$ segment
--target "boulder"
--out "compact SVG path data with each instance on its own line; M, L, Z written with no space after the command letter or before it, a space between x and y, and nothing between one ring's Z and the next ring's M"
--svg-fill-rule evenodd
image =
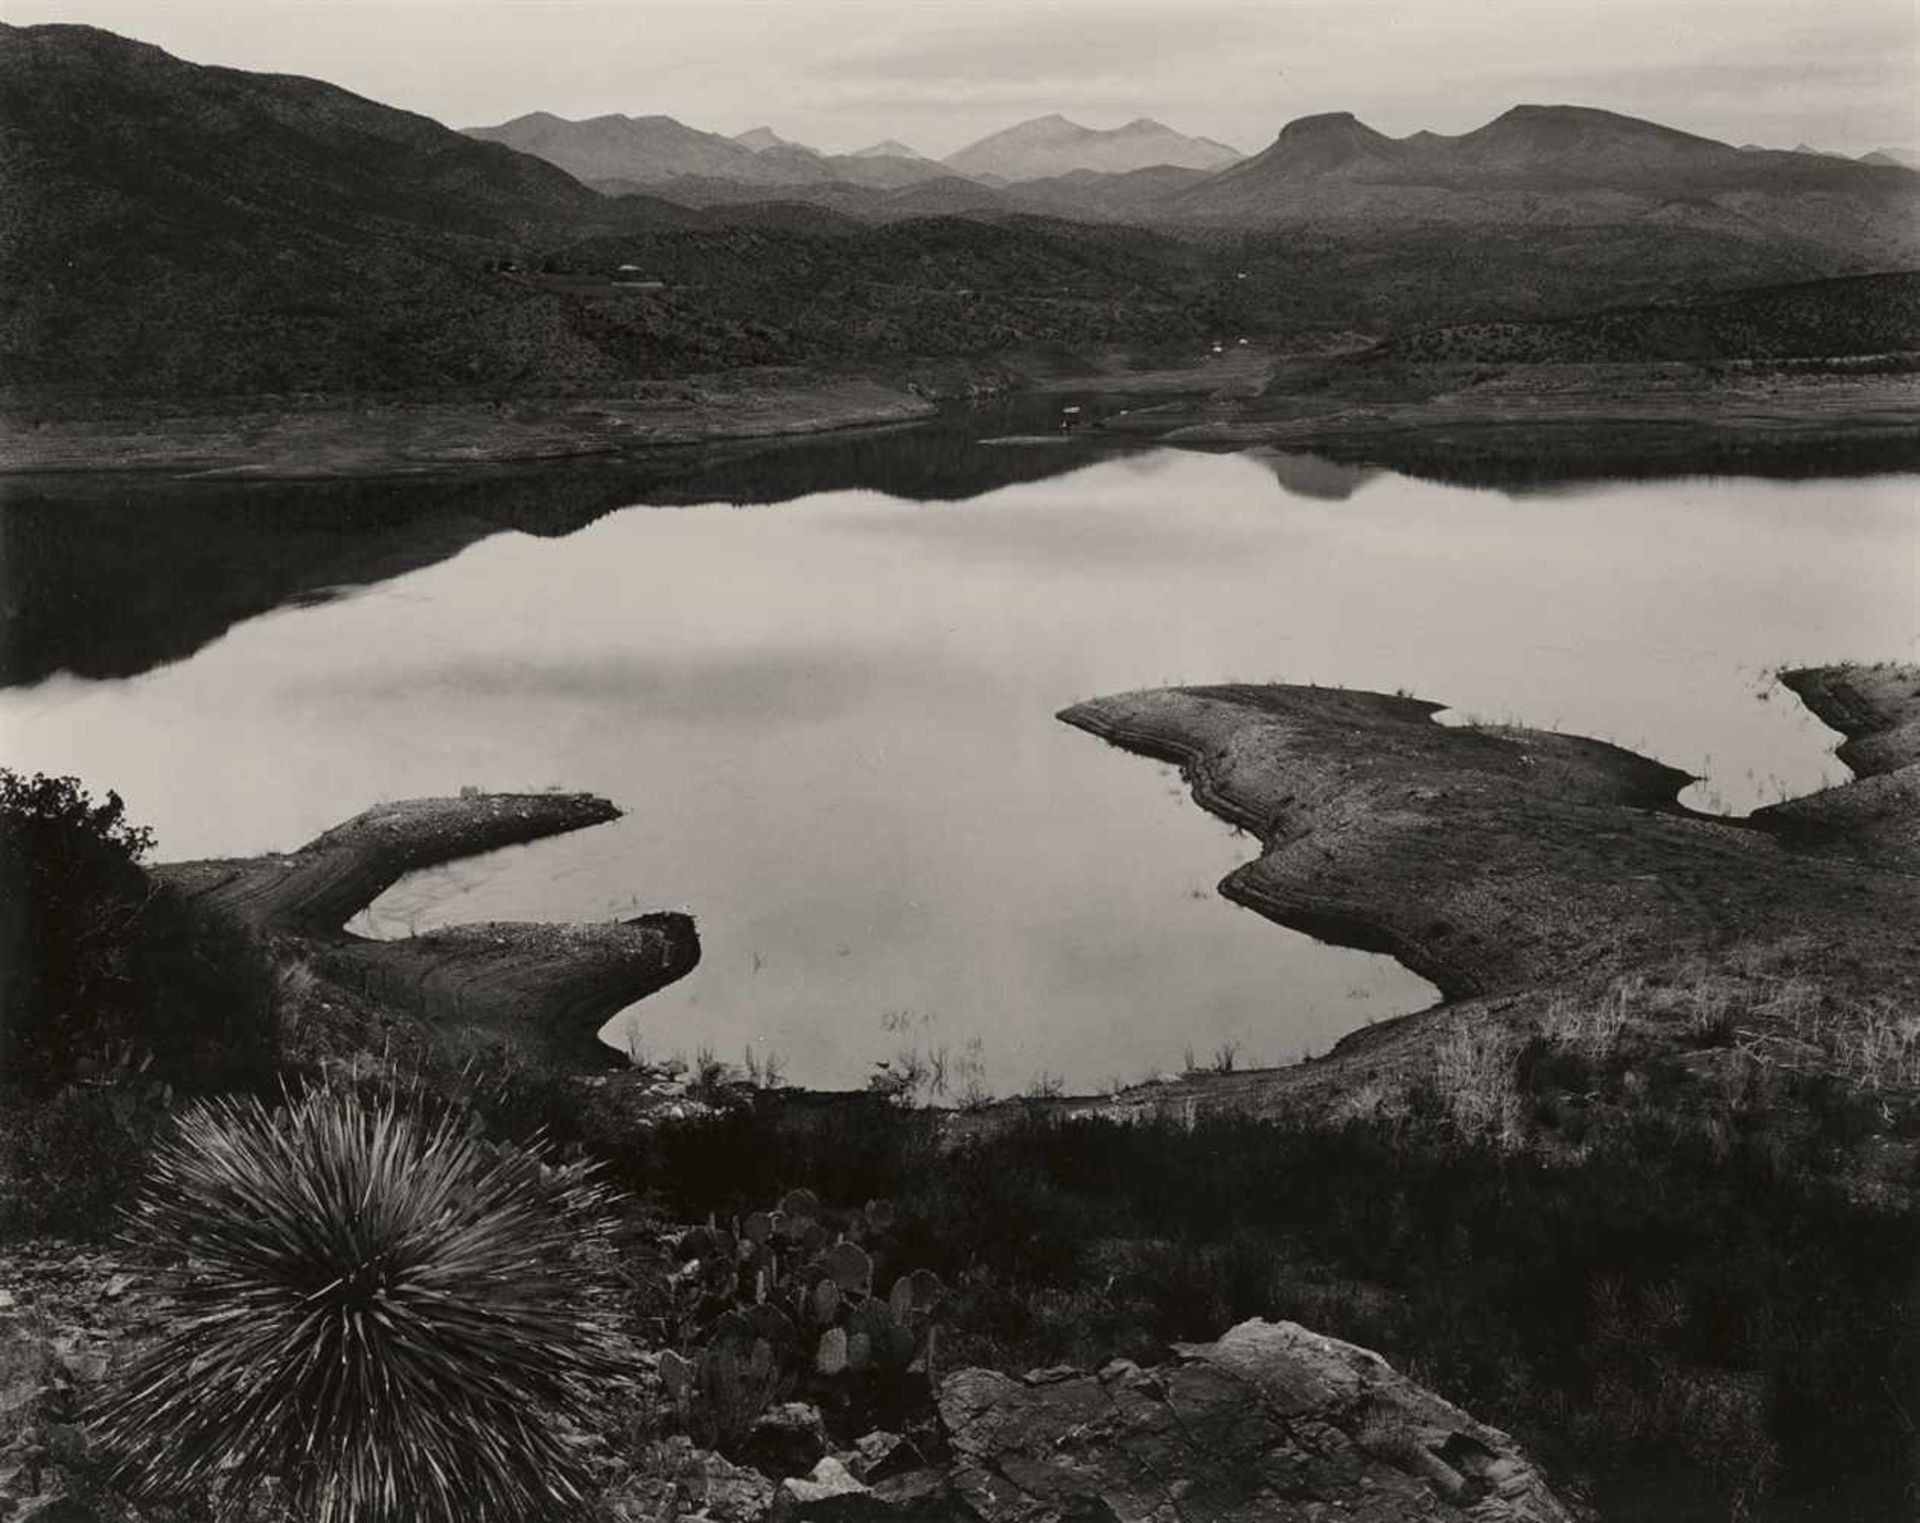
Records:
M789 1478L782 1483L771 1517L772 1523L976 1523L972 1516L959 1506L944 1475L936 1468L924 1467L893 1474L869 1487L836 1457L823 1458L807 1478Z
M836 1459L829 1457L820 1460L806 1478L787 1478L781 1484L772 1517L780 1523L803 1519L818 1523L822 1520L861 1519L880 1516L883 1510L873 1498L869 1488L854 1476Z
M773 1406L754 1421L746 1437L742 1457L759 1470L776 1477L803 1476L827 1455L830 1444L822 1415L816 1406L803 1402L787 1402Z
M870 1484L917 1467L921 1464L917 1449L901 1435L883 1430L873 1430L856 1440L853 1449L839 1458L856 1477Z
M1022 1380L978 1368L961 1371L942 1383L938 1405L954 1458L950 1484L982 1523L1058 1523L1090 1516L1134 1523L1273 1523L1339 1518L1345 1523L1387 1523L1470 1517L1477 1523L1572 1523L1578 1515L1554 1497L1533 1462L1513 1440L1404 1378L1376 1354L1291 1324L1254 1320L1238 1325L1214 1343L1177 1346L1174 1362L1147 1371L1118 1360L1097 1374L1047 1371L1045 1380Z

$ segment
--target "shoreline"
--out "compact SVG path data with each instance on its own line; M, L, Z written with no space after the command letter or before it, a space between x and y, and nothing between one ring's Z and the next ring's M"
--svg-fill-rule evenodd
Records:
M346 931L347 921L405 874L605 823L622 814L609 800L588 794L471 794L456 798L415 799L374 806L289 853L158 864L153 877L205 913L236 922L269 945L281 970L303 969L317 981L308 1002L329 1013L370 1001L375 1024L387 1010L416 1022L433 1041L462 1054L504 1044L580 1072L624 1066L624 1058L598 1040L598 1029L619 1010L690 973L700 959L700 944L692 916L677 912L651 913L612 923L580 924L537 922L462 924L395 941L376 941Z
M20 408L0 420L0 477L97 473L189 475L211 479L304 480L447 474L469 469L612 458L729 441L772 439L925 422L940 411L934 397L874 380L843 378L800 385L751 377L726 377L658 388L660 395L589 398L299 400L277 410L264 406L168 414L134 404L116 418L101 403L92 416L44 417L22 424Z
M1892 469L1920 467L1920 374L1812 373L1759 361L1713 368L1689 364L1631 365L1418 366L1392 371L1371 370L1363 357L1297 357L1254 349L1184 366L1129 370L1112 354L1075 366L1030 364L1013 355L919 375L821 376L792 372L742 372L645 384L615 397L296 398L182 410L154 399L0 399L0 477L161 474L221 480L315 480L442 475L500 467L656 457L674 449L917 425L939 417L942 404L1011 396L1101 398L1085 426L1062 439L1203 449L1282 448L1386 467L1434 452L1520 462L1570 447L1596 455L1598 469L1684 467L1687 455L1821 444L1875 451Z
M1265 393L1255 400L1222 399L1198 409L1175 402L1106 422L1108 431L1150 433L1162 444L1208 448L1277 447L1351 455L1410 441L1471 448L1519 449L1591 434L1617 454L1642 454L1657 462L1661 452L1709 443L1826 438L1910 441L1920 463L1920 375L1807 374L1757 364L1714 370L1692 365L1532 365L1459 372L1459 366L1418 369L1370 395L1356 383L1347 394L1312 387L1313 377L1276 372Z
M1200 807L1253 833L1262 850L1220 884L1221 895L1287 927L1389 954L1443 989L1435 1006L1350 1032L1323 1056L1283 1068L1204 1073L1045 1103L1048 1114L1127 1120L1167 1114L1348 1115L1429 1073L1446 1044L1482 1040L1515 1045L1552 1018L1576 1019L1637 992L1648 1005L1648 1037L1685 1048L1702 1035L1644 991L1669 988L1677 1011L1698 987L1775 1012L1691 1057L1708 1065L1760 1050L1768 1063L1878 1087L1887 1077L1866 1069L1870 1028L1920 993L1920 955L1902 931L1920 915L1920 667L1890 663L1783 671L1781 682L1840 737L1851 780L1729 821L1678 804L1687 775L1619 747L1570 735L1495 726L1438 726L1431 702L1344 690L1269 686L1153 690L1091 700L1062 711L1061 720L1130 753L1180 764Z

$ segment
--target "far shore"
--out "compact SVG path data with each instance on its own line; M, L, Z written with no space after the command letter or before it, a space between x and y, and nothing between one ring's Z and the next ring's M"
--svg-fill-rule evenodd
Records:
M1431 447L1458 458L1604 455L1651 470L1712 448L1740 450L1809 441L1841 450L1858 444L1896 468L1920 464L1920 372L1808 369L1797 363L1456 366L1374 364L1367 355L1293 355L1253 347L1143 367L1113 353L1077 361L1021 355L875 377L765 370L644 383L609 397L258 398L242 402L0 398L0 475L140 472L258 479L317 479L452 473L475 467L641 456L663 449L926 423L946 404L1024 395L1097 402L1072 418L1079 439L1208 449L1279 448L1392 466Z
M1278 366L1259 397L1220 393L1200 402L1173 400L1104 420L1105 431L1149 436L1162 443L1217 448L1263 446L1308 450L1416 435L1537 429L1546 440L1563 430L1617 429L1652 443L1656 433L1714 432L1730 435L1920 435L1920 375L1808 373L1756 364L1714 368L1677 364L1512 366L1455 376L1437 366L1368 378L1357 367L1335 388L1319 384L1328 373L1317 368L1295 378Z
M292 479L445 472L470 467L615 456L658 448L920 422L937 415L937 401L903 386L858 377L797 381L749 376L660 384L627 396L590 398L311 399L259 400L200 411L104 401L39 417L19 406L0 416L0 474L139 471Z

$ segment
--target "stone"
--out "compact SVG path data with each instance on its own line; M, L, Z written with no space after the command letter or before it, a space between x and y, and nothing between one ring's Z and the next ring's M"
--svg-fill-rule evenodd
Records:
M706 1523L762 1523L775 1499L775 1483L756 1471L699 1448L682 1435L650 1445L640 1456L636 1470L607 1493L602 1501L608 1514L622 1523L658 1523L696 1515Z
M828 1453L830 1443L822 1415L816 1406L802 1402L789 1402L773 1406L754 1421L743 1444L742 1457L757 1468L776 1477L803 1476Z
M918 1452L902 1435L882 1430L874 1430L857 1439L851 1454L839 1457L851 1472L870 1485L889 1476L914 1467L919 1463Z
M872 1497L883 1510L882 1516L918 1523L932 1523L936 1520L964 1517L958 1510L944 1474L937 1468L925 1466L891 1476L872 1485Z
M887 1516L884 1506L874 1498L870 1489L837 1460L829 1456L821 1459L805 1478L790 1477L782 1481L772 1515L776 1523L805 1519L809 1523L835 1523L839 1520L871 1519Z
M1291 1323L1244 1322L1213 1343L1178 1346L1173 1362L1149 1371L1111 1363L1098 1374L1074 1373L1035 1384L978 1368L959 1371L939 1388L939 1414L955 1459L949 1480L960 1500L981 1523L1060 1523L1094 1516L1136 1523L1288 1523L1317 1516L1366 1523L1472 1518L1475 1523L1573 1523L1574 1515L1554 1497L1537 1468L1515 1442L1397 1374L1379 1355Z

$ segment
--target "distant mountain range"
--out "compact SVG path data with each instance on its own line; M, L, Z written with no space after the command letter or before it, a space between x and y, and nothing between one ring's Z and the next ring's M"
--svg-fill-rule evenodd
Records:
M1157 210L1164 221L1382 229L1422 225L1573 226L1639 222L1723 233L1734 238L1783 239L1884 266L1920 258L1920 177L1907 170L1803 153L1742 150L1717 141L1616 113L1577 106L1521 105L1458 137L1425 132L1394 139L1341 112L1291 122L1267 150L1167 197Z
M757 365L875 365L954 356L976 365L1022 347L1186 346L1228 333L1288 341L1468 322L1554 319L1604 306L1673 301L1730 289L1920 266L1920 173L1807 153L1742 150L1632 118L1572 107L1519 107L1471 133L1390 138L1343 114L1296 120L1262 153L1215 168L1161 163L1121 170L1088 165L989 184L886 140L856 155L826 155L760 127L731 139L655 115L568 122L541 112L471 135L315 80L206 67L91 27L0 25L0 382L14 394L234 395L603 388L645 379ZM1109 165L1199 142L1144 122L1103 135L1070 125L988 139L957 156L1026 175L1064 145Z
M548 160L584 180L618 180L637 185L668 184L680 178L728 178L747 184L807 185L834 182L890 188L950 174L997 186L1082 172L1121 173L1164 166L1211 171L1236 163L1243 155L1207 138L1189 137L1144 117L1112 131L1089 129L1057 115L1034 119L986 137L937 163L892 138L845 156L828 154L784 138L765 125L730 138L690 128L666 116L606 116L572 122L545 112L536 112L496 126L467 129L469 136L500 143Z
M667 118L600 118L576 124L541 114L475 133L543 157L613 194L643 192L703 208L771 199L802 201L875 222L934 214L1035 215L1142 224L1163 228L1317 226L1356 231L1432 226L1524 227L1641 224L1686 228L1736 240L1779 240L1879 268L1920 258L1916 181L1894 154L1878 153L1857 161L1807 150L1741 148L1620 114L1578 106L1520 105L1467 134L1389 137L1344 112L1291 121L1265 151L1252 155L1142 119L1108 132L1088 129L1059 116L1040 117L992 135L934 164L891 140L856 155L823 155L760 127L733 140L695 131ZM1815 263L1804 274L1832 273Z
M670 117L609 115L573 122L546 112L535 112L496 126L466 129L468 137L501 144L552 163L583 181L619 181L633 185L667 184L682 178L727 179L746 185L779 186L846 184L889 190L950 173L909 150L899 153L877 151L885 145L848 155L829 155L785 139L764 126L732 138L690 127Z

